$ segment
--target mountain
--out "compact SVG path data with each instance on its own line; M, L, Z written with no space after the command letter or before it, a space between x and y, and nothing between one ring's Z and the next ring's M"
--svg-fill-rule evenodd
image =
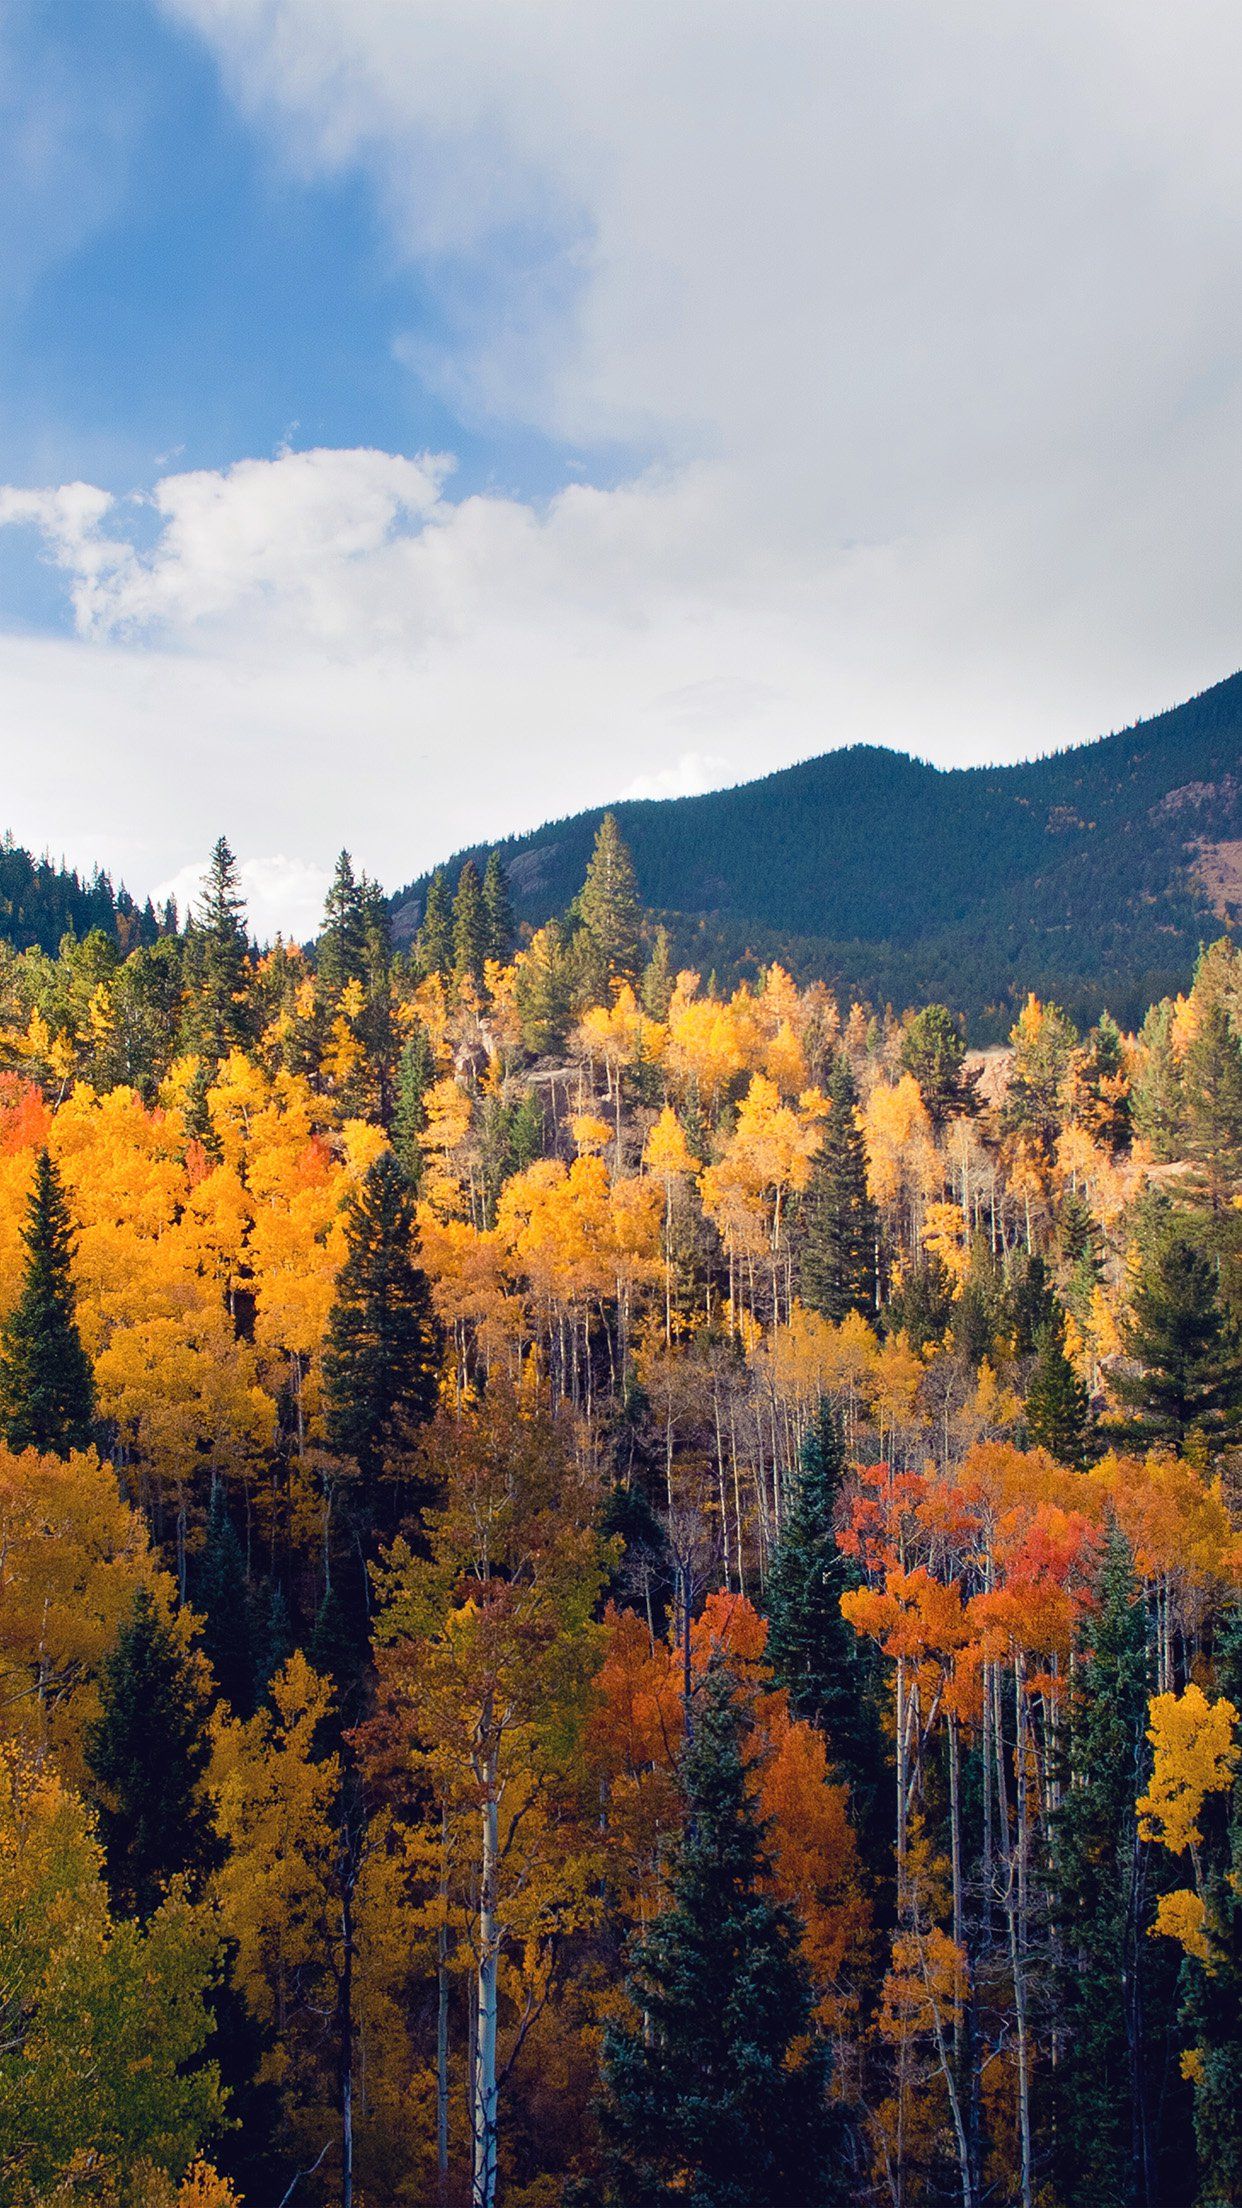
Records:
M858 746L837 750L730 790L673 800L621 802L613 808L633 855L644 901L667 923L679 961L732 980L778 957L802 979L820 977L845 993L900 1006L938 999L967 1014L978 1041L1004 1033L1028 988L1054 998L1082 1022L1108 1007L1125 1025L1137 1023L1149 1001L1186 985L1200 943L1242 923L1242 673L1133 728L1030 763L945 771L885 748ZM519 919L536 925L566 907L580 886L600 819L599 808L501 843ZM413 938L426 888L424 876L392 900L398 940ZM486 846L455 855L450 875L468 855L483 862Z

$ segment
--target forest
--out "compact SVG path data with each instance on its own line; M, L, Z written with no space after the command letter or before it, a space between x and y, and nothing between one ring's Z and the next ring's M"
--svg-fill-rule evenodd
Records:
M316 943L256 948L223 838L191 915L67 921L56 950L35 931L0 944L0 2208L986 2208L1220 2208L1242 2202L1242 957L1226 936L1128 1028L1103 1010L1089 1027L1028 991L1003 1043L973 1051L951 1005L863 1002L772 961L732 988L681 966L611 814L559 913L519 927L498 852L429 880L413 937L394 946L391 901L341 853Z

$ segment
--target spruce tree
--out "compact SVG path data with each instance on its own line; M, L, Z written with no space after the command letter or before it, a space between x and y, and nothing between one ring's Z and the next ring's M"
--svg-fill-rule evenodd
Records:
M60 1456L88 1444L93 1414L93 1373L77 1327L72 1273L73 1235L58 1171L45 1147L37 1155L22 1237L26 1255L23 1283L17 1302L0 1329L0 1426L11 1450L33 1448Z
M1223 1004L1208 1005L1185 1055L1182 1074L1182 1097L1185 1131L1185 1152L1193 1167L1188 1187L1193 1199L1214 1216L1228 1210L1242 1186L1242 1052Z
M641 969L641 939L643 915L631 856L622 838L615 816L609 811L602 819L576 908L606 981L637 983Z
M1147 1955L1137 1887L1141 1859L1136 1836L1136 1800L1142 1786L1149 1681L1144 1612L1129 1546L1115 1525L1108 1536L1084 1636L1070 1736L1070 1778L1055 1827L1055 1878L1064 2050L1056 2081L1057 2197L1069 2208L1129 2208L1143 2197L1140 1981Z
M460 870L453 906L452 922L453 944L453 975L458 985L468 981L481 993L484 981L484 961L487 954L487 924L480 879L473 860L467 859Z
M799 1470L788 1499L768 1581L767 1596L768 1629L767 1654L777 1682L787 1690L794 1715L815 1725L824 1734L832 1763L850 1786L856 1816L865 1820L875 1799L882 1756L878 1719L870 1689L863 1643L841 1614L841 1598L856 1582L837 1542L834 1520L847 1465L839 1421L826 1398L801 1450Z
M366 921L363 888L355 878L350 853L343 849L338 857L332 883L326 896L323 921L316 947L316 965L320 980L329 991L337 993L352 981L363 981L366 969Z
M453 959L453 942L446 873L443 867L437 867L430 878L416 944L416 956L421 973L426 976L437 975L447 979L451 972Z
M837 1324L851 1311L870 1312L875 1307L877 1214L867 1191L865 1146L857 1120L857 1092L844 1056L836 1058L825 1085L830 1108L799 1211L799 1284L803 1303Z
M421 1180L423 1155L419 1139L427 1124L425 1094L435 1080L435 1059L429 1035L423 1023L416 1022L398 1064L395 1108L392 1131L393 1148L412 1188L417 1189Z
M837 2160L826 2101L826 2052L811 2023L811 1993L794 1918L767 1890L770 1870L744 1767L749 1726L728 1670L716 1664L697 1698L693 1736L682 1763L688 1821L671 1873L667 1906L633 1956L628 1984L637 2020L609 2026L605 2034L603 2124L615 2208L674 2208L817 2208L834 2198Z
M1090 1455L1091 1420L1088 1390L1073 1369L1065 1350L1063 1313L1043 1328L1037 1339L1036 1361L1026 1395L1026 1425L1032 1446L1045 1448L1057 1463L1082 1469Z
M901 1065L915 1077L932 1125L938 1128L949 1118L975 1109L974 1080L964 1072L965 1042L957 1020L945 1005L931 1004L916 1014L904 1031L901 1048Z
M222 835L214 845L195 922L194 941L201 986L192 1026L204 1054L215 1061L250 1039L251 1023L247 995L250 948L237 863L226 839Z
M87 1760L97 1791L100 1833L110 1890L119 1911L145 1919L156 1909L169 1878L181 1872L192 1878L212 1866L216 1847L212 1816L200 1788L209 1757L207 1707L194 1662L147 1590L141 1590L100 1678L100 1716L87 1734Z
M641 1000L644 1008L652 1019L663 1022L667 1017L674 986L668 930L662 925L656 927L651 954L642 977Z
M1159 1233L1149 1245L1132 1299L1132 1313L1122 1330L1127 1351L1141 1368L1137 1374L1116 1374L1113 1383L1120 1398L1134 1411L1133 1430L1148 1442L1168 1441L1180 1448L1194 1432L1212 1448L1223 1444L1236 1424L1242 1400L1242 1370L1232 1332L1220 1304L1215 1269L1209 1257L1179 1230Z
M426 1277L415 1261L415 1225L411 1192L396 1156L386 1150L376 1159L346 1206L347 1256L338 1276L327 1328L324 1369L328 1434L332 1447L357 1462L368 1500L371 1486L409 1446L416 1427L430 1417L436 1401L439 1339Z
M485 944L485 957L501 964L507 963L513 954L515 928L507 875L498 850L492 850L487 860L482 886Z
M236 1715L245 1719L253 1714L256 1694L256 1639L253 1607L242 1548L230 1515L224 1483L217 1480L210 1498L205 1542L194 1581L194 1600L203 1618L203 1646L219 1690Z

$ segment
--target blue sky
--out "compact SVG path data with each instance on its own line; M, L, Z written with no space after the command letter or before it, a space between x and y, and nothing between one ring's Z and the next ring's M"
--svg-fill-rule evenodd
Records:
M603 0L567 11L527 0L0 0L0 716L6 819L16 835L182 895L220 827L242 852L260 926L308 926L339 843L393 885L461 843L626 793L673 794L751 775L847 740L883 741L949 763L1018 756L1091 736L1196 690L1238 664L1242 409L1242 159L1231 97L1242 67L1242 23L1225 1L1084 0L1073 10L913 0Z

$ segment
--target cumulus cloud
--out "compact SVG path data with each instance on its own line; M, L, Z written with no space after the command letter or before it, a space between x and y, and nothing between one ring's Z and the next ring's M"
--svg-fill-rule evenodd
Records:
M168 13L208 42L239 105L295 170L362 172L446 332L438 352L411 338L418 364L473 420L531 424L585 452L588 476L543 501L456 493L446 459L364 451L293 452L165 478L128 502L83 485L0 495L0 520L32 524L67 581L82 642L10 641L0 651L0 711L31 734L9 790L18 832L72 816L86 848L168 876L205 846L200 796L249 826L248 850L303 852L321 866L341 839L392 884L454 846L628 791L682 789L700 772L730 781L850 739L889 742L945 762L1010 757L1081 739L1184 696L1235 665L1242 563L1235 495L1242 441L1242 147L1234 112L1242 19L1224 0L1106 0L998 10L991 0L735 0L634 0L554 10L527 0L163 0ZM618 483L617 440L641 457Z

